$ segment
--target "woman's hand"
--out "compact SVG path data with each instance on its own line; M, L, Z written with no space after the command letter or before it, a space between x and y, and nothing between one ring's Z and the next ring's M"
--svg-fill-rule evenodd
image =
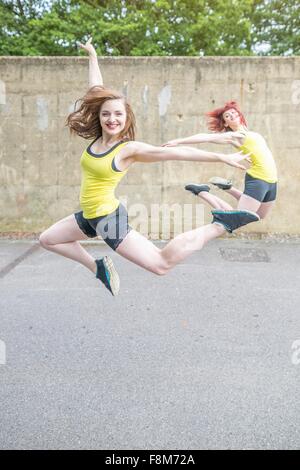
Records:
M243 165L239 164L238 162L245 159L249 162L250 161L251 163L251 159L249 158L250 154L245 154L241 151L236 153L230 154L219 154L220 156L220 161L221 161L229 165L243 170L247 170L247 168Z
M166 143L165 143L160 146L165 147L172 147L176 146L180 144L177 139L173 139L175 140L171 140Z
M97 55L94 47L91 43L92 41L92 37L90 37L86 43L86 44L79 43L79 47L85 51L91 56L93 56L97 57Z
M89 56L89 88L91 88L95 86L99 86L103 87L103 80L99 65L98 63L97 54L94 47L91 43L92 42L92 38L91 36L85 44L79 43L80 48L87 52Z
M246 154L241 151L231 154L230 155L232 160L236 162L238 162L242 160L247 160L250 164L251 162L251 157L250 159L251 152Z

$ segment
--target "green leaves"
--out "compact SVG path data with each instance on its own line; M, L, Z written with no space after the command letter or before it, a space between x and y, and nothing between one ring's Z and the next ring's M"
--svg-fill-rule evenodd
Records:
M256 1L256 7L253 13L253 38L257 49L261 43L268 49L268 55L300 55L300 4L299 0L270 0L268 1Z
M79 42L84 42L91 34L98 55L148 56L153 55L177 56L279 54L279 55L300 54L300 0L104 0L22 0L3 0L0 4L0 55L79 55L83 53L75 46Z

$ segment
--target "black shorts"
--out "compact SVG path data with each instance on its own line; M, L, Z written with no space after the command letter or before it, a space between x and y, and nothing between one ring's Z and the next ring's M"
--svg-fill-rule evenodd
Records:
M244 194L249 196L261 202L270 202L276 200L277 188L277 183L269 183L263 180L254 178L246 173L245 180L245 185Z
M101 236L106 243L115 251L132 228L128 224L128 214L125 208L122 204L119 204L118 208L113 212L107 215L91 219L84 218L82 211L74 213L76 220L80 228L88 237L93 238L99 236Z

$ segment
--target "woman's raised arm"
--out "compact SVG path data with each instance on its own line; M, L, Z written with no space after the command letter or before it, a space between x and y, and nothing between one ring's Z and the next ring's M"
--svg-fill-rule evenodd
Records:
M92 37L85 43L87 44L79 44L80 48L81 48L87 52L89 56L89 88L93 87L98 85L103 86L103 80L101 72L99 66L95 49L91 43L92 41Z

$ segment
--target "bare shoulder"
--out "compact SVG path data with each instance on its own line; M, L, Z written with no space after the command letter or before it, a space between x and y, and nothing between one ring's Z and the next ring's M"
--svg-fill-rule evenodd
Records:
M249 135L250 138L254 141L261 142L265 142L265 138L259 133L254 131L249 131L248 135Z
M115 157L115 162L120 171L124 171L128 169L135 161L135 157L138 153L141 147L139 142L133 141L128 141L120 150L116 156Z
M244 144L246 137L246 133L238 131L233 131L229 134L231 134L232 143L234 147L238 148Z
M128 141L121 149L119 153L120 157L120 161L135 156L133 155L137 152L138 146L136 141Z
M125 159L136 156L136 155L144 152L148 150L154 146L141 142L137 141L129 141L121 150L122 155L121 159Z

